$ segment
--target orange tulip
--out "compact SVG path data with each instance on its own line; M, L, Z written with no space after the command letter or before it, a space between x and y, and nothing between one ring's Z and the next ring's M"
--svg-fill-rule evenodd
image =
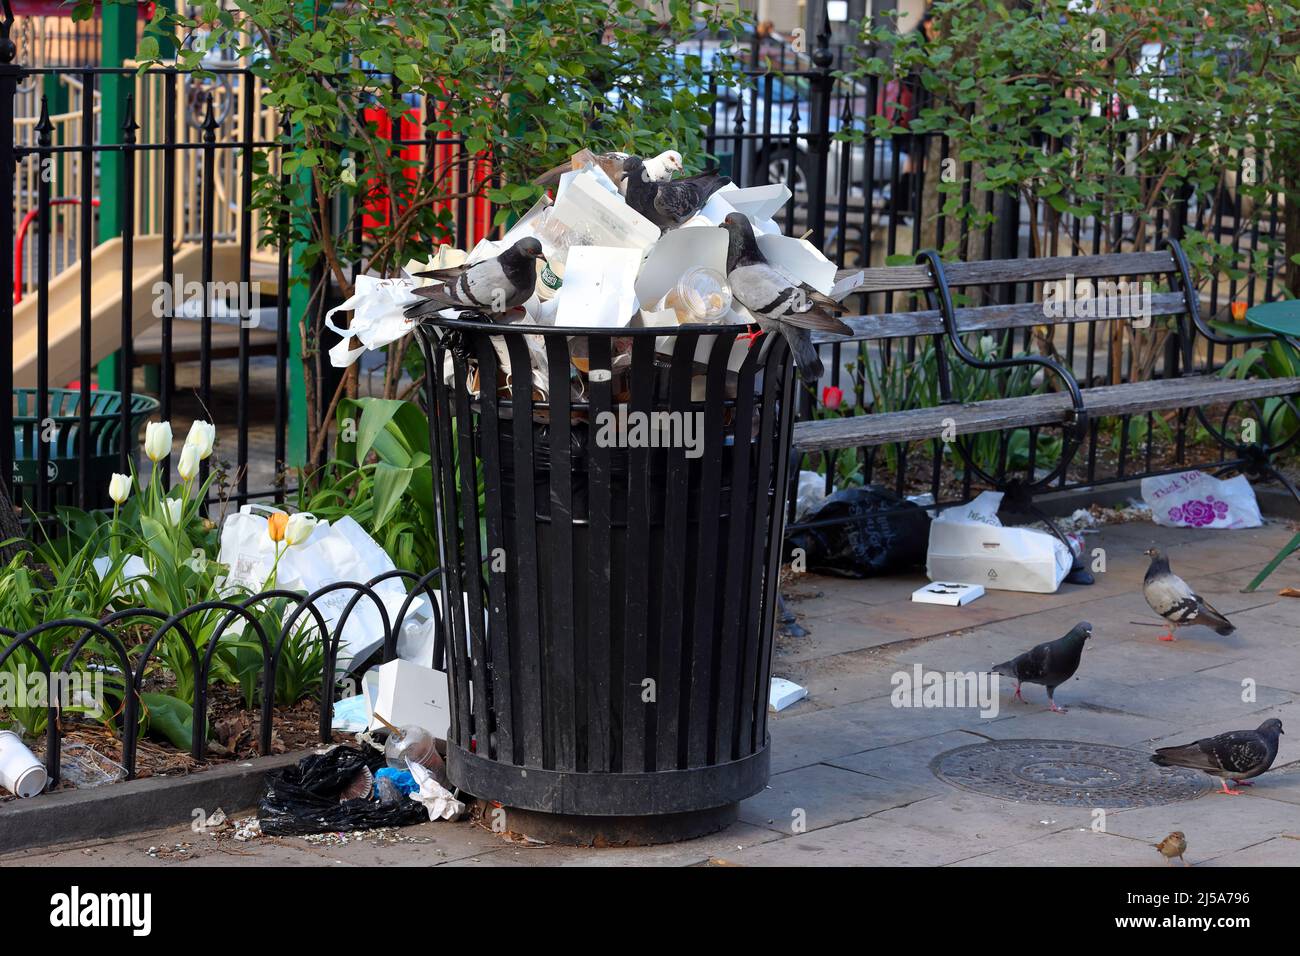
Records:
M284 513L277 512L268 517L268 535L273 542L280 542L284 540L289 517L290 516Z
M1234 321L1240 322L1245 318L1248 306L1246 302L1236 301L1231 304L1231 314Z

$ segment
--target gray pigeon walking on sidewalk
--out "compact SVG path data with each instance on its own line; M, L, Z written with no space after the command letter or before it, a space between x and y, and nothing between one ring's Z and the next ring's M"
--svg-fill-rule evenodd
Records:
M713 172L707 172L666 182L654 180L642 159L630 156L624 163L627 205L664 231L680 226L695 216L717 190L731 182L729 178Z
M1085 643L1092 635L1092 625L1087 622L1079 622L1066 635L1056 640L1040 644L1010 660L994 666L991 671L1017 681L1014 696L1024 702L1020 686L1022 682L1042 684L1046 687L1050 708L1053 712L1066 713L1067 709L1057 705L1054 700L1054 690L1074 675L1078 668Z
M1252 785L1245 782L1269 770L1278 754L1280 734L1284 733L1280 719L1270 718L1254 730L1233 731L1198 740L1191 744L1158 749L1150 760L1157 765L1196 769L1221 779L1223 794L1236 795L1241 792L1228 787L1229 780L1238 785Z
M471 265L420 273L418 277L438 279L442 284L416 288L414 294L426 300L409 306L405 313L408 317L422 319L447 309L455 309L492 318L496 318L524 304L533 294L536 281L535 261L543 256L541 243L534 237L524 237L492 259L485 259Z
M1225 636L1232 634L1235 628L1227 619L1192 590L1184 580L1171 571L1168 558L1155 547L1143 552L1152 559L1144 579L1143 594L1150 607L1170 624L1170 633L1158 639L1164 641L1175 641L1174 630L1181 626L1200 624L1212 628L1218 635Z
M822 375L824 366L811 340L811 330L850 335L853 330L834 315L845 310L842 305L767 261L760 250L749 219L738 212L725 216L723 227L728 232L727 277L734 298L748 309L764 331L780 331L786 338L800 372L806 382L815 383Z

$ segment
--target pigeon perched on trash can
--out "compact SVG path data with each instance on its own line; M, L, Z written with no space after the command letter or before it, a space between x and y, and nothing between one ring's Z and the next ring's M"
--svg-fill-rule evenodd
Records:
M1196 769L1221 779L1223 794L1236 795L1241 792L1228 787L1229 780L1238 785L1251 785L1247 781L1266 772L1272 765L1279 750L1279 736L1284 732L1280 719L1270 718L1254 730L1233 731L1198 740L1191 744L1158 749L1150 759L1156 765Z
M680 226L695 216L717 190L731 182L730 178L711 171L668 181L654 180L644 161L634 156L625 160L623 178L626 185L626 197L627 205L664 231Z
M1187 847L1186 839L1183 831L1173 831L1164 840L1152 845L1166 858L1167 864L1171 864L1176 856L1185 866L1189 866L1183 856Z
M1171 571L1168 559L1159 549L1152 548L1143 552L1152 559L1144 579L1143 594L1150 607L1170 624L1170 633L1159 637L1160 641L1174 641L1174 630L1180 626L1200 624L1211 628L1221 636L1231 635L1236 629L1227 619L1192 590L1184 580Z
M405 313L408 317L422 319L447 309L455 309L494 318L522 305L533 295L537 275L534 261L543 257L541 242L533 237L524 237L495 257L467 265L417 274L420 278L438 279L440 284L414 289L414 294L426 300L409 306Z
M1079 622L1066 635L1056 640L1040 644L1010 660L994 666L991 671L1017 681L1014 696L1024 702L1020 686L1022 682L1042 684L1046 687L1050 708L1053 712L1066 713L1067 709L1057 705L1054 700L1054 689L1074 675L1078 668L1085 643L1092 635L1092 625L1087 622Z
M767 261L758 247L751 224L744 214L732 213L724 218L723 227L728 232L727 277L734 299L747 308L764 331L780 331L788 342L801 375L808 382L816 382L825 370L811 339L812 330L848 335L853 330L832 314L845 311L842 305Z
M645 170L651 180L659 182L671 180L674 174L683 170L684 166L682 155L675 150L665 150L656 156L643 160ZM625 164L634 154L615 151L597 154L584 151L588 158L618 185L621 192L626 192L626 183L624 179ZM534 179L536 185L549 186L557 183L564 174L574 168L573 160L551 169ZM582 152L576 157L582 159Z

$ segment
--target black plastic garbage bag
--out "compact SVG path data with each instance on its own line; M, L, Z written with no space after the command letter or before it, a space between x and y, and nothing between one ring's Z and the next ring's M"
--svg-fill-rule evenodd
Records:
M796 548L803 549L807 570L850 577L877 576L907 572L925 564L931 518L924 509L879 485L841 490L822 501L798 522L814 526L790 531L786 539L786 560L790 560Z
M429 820L428 813L422 804L410 799L386 806L373 797L339 802L340 795L364 768L377 769L384 764L383 754L376 752L371 756L353 747L339 746L324 754L306 756L294 766L269 772L267 776L267 789L258 806L258 816L262 832L269 835L307 835L327 832L363 830L410 825Z

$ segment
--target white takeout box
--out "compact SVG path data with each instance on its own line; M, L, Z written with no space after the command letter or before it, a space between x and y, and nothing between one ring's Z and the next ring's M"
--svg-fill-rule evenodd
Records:
M761 235L756 238L759 248L768 261L785 269L798 279L808 284L822 294L829 295L834 286L837 267L807 240L779 235Z
M643 306L652 307L663 299L689 269L699 266L713 269L725 277L727 261L728 235L723 229L677 229L664 234L645 258L635 285L637 297Z
M724 188L718 192L737 211L747 216L752 220L770 220L790 199L792 195L786 184L777 183L743 188Z
M383 726L373 715L381 716L394 726L403 727L412 725L421 727L439 739L446 739L450 721L450 702L447 673L399 659L395 659L378 667L378 687L372 710L371 730L378 730Z

